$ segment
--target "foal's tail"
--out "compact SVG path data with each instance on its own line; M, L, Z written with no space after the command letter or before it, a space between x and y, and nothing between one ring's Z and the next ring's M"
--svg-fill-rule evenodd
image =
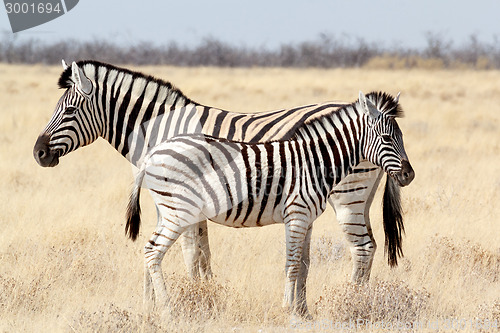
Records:
M126 218L127 222L126 223L125 232L131 240L135 241L139 233L141 220L140 197L140 193L141 187L145 173L145 162L137 175L134 187L130 195L129 202L127 208Z
M397 258L403 256L402 243L402 237L404 233L404 228L400 198L400 187L393 178L387 175L386 183L383 200L383 222L385 234L385 251L388 257L388 264L393 267L398 265Z

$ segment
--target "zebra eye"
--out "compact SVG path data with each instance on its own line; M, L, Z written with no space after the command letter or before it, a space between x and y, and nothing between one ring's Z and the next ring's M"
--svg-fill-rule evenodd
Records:
M64 114L69 115L73 115L75 112L76 114L77 108L72 106L69 106L65 109Z
M381 134L382 141L385 143L391 143L392 141L392 139L390 135L384 134L382 136Z

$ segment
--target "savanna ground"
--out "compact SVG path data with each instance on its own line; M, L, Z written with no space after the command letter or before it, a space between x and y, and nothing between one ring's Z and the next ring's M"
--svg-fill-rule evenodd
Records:
M337 330L359 320L361 330L394 331L379 325L395 323L413 324L417 331L488 330L487 324L500 325L500 157L500 71L381 70L365 69L322 70L316 69L243 69L144 67L137 69L172 81L195 101L231 110L246 112L274 109L330 100L355 101L359 91L383 90L395 94L400 90L406 117L399 120L404 136L406 149L416 173L413 183L401 191L405 215L404 257L397 268L388 268L383 252L384 237L381 216L381 186L372 206L371 218L378 247L369 286L357 287L349 283L352 264L349 251L330 207L315 223L312 241L312 261L308 283L308 301L314 321L295 325L281 308L284 277L284 231L281 225L257 229L239 230L208 224L215 277L213 281L199 284L187 280L179 244L175 244L162 263L174 300L175 314L168 318L144 314L142 305L143 247L155 224L155 210L148 195L143 195L143 228L138 241L134 243L124 237L124 214L132 179L132 167L102 139L61 159L58 167L45 169L38 166L32 156L32 149L37 136L49 119L62 92L55 87L61 67L2 65L0 69L0 172L2 179L0 225L0 331L78 331L234 331L306 331Z

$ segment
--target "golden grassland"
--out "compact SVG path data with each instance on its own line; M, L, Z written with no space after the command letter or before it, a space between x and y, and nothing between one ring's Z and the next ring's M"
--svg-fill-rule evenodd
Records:
M148 195L143 195L143 227L138 241L134 243L124 237L124 217L127 200L133 179L131 166L102 139L61 159L58 167L45 169L38 166L32 156L33 143L49 119L62 92L56 88L60 67L0 65L0 173L2 177L0 227L0 331L170 331L293 331L338 329L335 324L356 321L420 323L419 331L445 330L452 319L470 330L500 318L500 71L385 70L359 69L245 69L142 67L137 69L172 81L195 101L231 110L246 112L274 109L330 100L354 101L360 91L383 90L395 95L399 90L406 117L399 120L404 136L406 149L416 173L415 181L402 191L406 230L404 245L405 256L396 269L388 268L383 252L384 237L381 216L381 188L377 194L370 213L378 247L369 286L354 286L349 283L352 264L349 251L330 207L315 223L312 241L312 261L308 283L308 301L314 321L293 326L281 306L284 277L284 231L281 225L257 229L237 230L209 224L215 278L211 282L195 283L187 279L179 244L175 244L163 261L164 272L174 299L175 314L169 318L144 314L142 306L143 260L142 249L155 224L155 210ZM360 329L385 331L382 327L361 325Z

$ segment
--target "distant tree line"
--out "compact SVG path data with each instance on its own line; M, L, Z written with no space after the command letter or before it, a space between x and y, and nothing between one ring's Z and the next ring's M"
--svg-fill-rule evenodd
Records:
M127 46L122 46L110 41L101 40L87 41L67 40L50 44L34 39L27 41L20 41L6 32L0 40L0 62L31 64L59 64L62 58L74 60L85 59L93 59L116 64L153 65L245 67L305 67L338 68L366 67L373 68L427 68L431 69L446 68L500 69L500 40L496 37L492 43L481 42L476 35L471 35L467 42L457 46L451 41L438 34L426 33L427 45L420 49L408 48L397 46L387 47L377 43L369 43L361 38L339 37L323 34L314 40L292 44L283 44L278 48L271 50L264 48L252 48L232 45L213 38L207 38L194 47L181 46L174 42L158 46L143 42Z

